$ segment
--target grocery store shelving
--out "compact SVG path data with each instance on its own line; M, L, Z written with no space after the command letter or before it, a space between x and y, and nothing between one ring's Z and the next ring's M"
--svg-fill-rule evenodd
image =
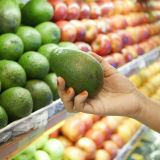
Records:
M29 116L22 119L14 122L9 125L3 129L0 130L0 158L1 160L6 159L4 160L9 159L17 153L22 150L30 144L36 139L43 133L58 123L64 120L67 116L71 115L65 111L63 104L61 100L57 100L50 105L40 110L33 113ZM119 68L118 70L123 74L127 76L137 72L138 70L143 68L155 61L160 57L160 48L156 48L149 53L142 56ZM128 145L134 142L145 129L147 127L143 126L136 134L129 143ZM124 149L118 155L116 159L117 160L119 160L124 153ZM9 141L7 140L10 139ZM4 142L7 141L6 143Z

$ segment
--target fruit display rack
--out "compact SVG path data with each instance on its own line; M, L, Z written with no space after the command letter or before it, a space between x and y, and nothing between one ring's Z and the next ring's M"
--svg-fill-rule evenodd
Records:
M47 106L39 110L24 118L16 121L12 123L6 127L0 130L0 150L1 160L5 159L9 159L9 157L13 156L17 153L22 150L30 144L43 133L53 126L67 118L67 116L71 116L73 114L68 114L65 110L63 104L60 99ZM135 73L155 61L160 57L160 48L157 48L142 56L123 66L118 69L121 73L127 76L129 76ZM124 148L131 145L143 132L146 128L145 126L142 126L129 143ZM119 153L116 158L116 160L122 159L121 157L125 154L125 150L122 149Z

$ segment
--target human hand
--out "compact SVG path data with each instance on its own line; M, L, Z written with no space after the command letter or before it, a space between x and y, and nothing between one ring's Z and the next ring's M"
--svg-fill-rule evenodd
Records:
M139 98L141 95L137 90L133 84L124 76L121 74L114 68L110 65L101 57L95 54L92 55L101 63L102 68L104 72L104 83L102 88L98 94L93 98L88 98L88 92L84 91L78 95L75 95L74 89L70 88L66 89L65 85L65 81L62 77L58 77L57 81L58 83L58 92L64 104L64 105L69 112L82 112L100 115L109 115L126 116L133 117L136 113L140 111L140 103Z

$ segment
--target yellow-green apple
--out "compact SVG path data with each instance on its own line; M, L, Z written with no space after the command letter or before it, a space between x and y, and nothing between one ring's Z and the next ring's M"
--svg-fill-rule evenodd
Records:
M109 1L111 2L106 2L101 4L100 6L101 12L101 16L104 17L112 16L114 13L114 7L115 7L113 3L114 2Z
M107 124L103 121L99 121L95 123L92 128L95 130L97 130L102 131L105 135L105 139L109 139L110 138L112 133L110 129Z
M67 15L67 20L79 19L80 13L80 7L77 3L73 2L74 3L70 3L68 4Z
M61 130L64 135L70 140L74 142L78 140L80 138L85 134L86 129L84 121L81 120L73 117L70 118L66 120L64 125L62 126Z
M101 56L105 56L109 54L111 51L111 44L110 40L108 36L104 34L98 34L98 35L94 41L93 40L91 47L92 45L92 49L93 51Z
M121 38L118 34L114 33L112 33L108 34L108 35L110 39L111 43L112 52L120 52L123 47L123 43Z
M119 126L117 130L117 134L122 138L122 140L126 143L130 140L132 136L132 132L128 126L122 125L120 126Z
M83 24L86 29L85 40L85 42L90 43L94 40L98 33L98 30L96 24L94 20L93 20L86 19L82 20L82 26Z
M81 50L85 52L91 52L92 50L91 46L87 43L83 42L77 42L75 43L77 47Z
M103 149L100 149L96 151L95 156L95 160L111 160L111 156L110 155L107 151Z
M54 8L54 12L53 21L65 20L67 16L67 5L63 2L57 2L59 3L55 3Z
M80 148L80 149L86 153L86 159L88 160L93 159L96 151L96 145L94 141L89 138L85 137L80 138L76 143L76 146Z
M118 65L116 61L114 60L113 56L109 55L105 56L107 57L104 57L105 62L106 61L111 65L116 68L118 67Z
M118 149L118 146L111 140L107 140L109 141L105 141L104 144L104 148L110 155L112 159L117 155L119 147Z
M105 140L105 136L106 137L104 132L103 132L99 130L92 129L90 130L86 133L85 137L87 137L93 140L95 143L97 147L97 148L101 148L102 147Z
M101 15L101 11L100 7L97 3L93 2L91 4L90 2L91 13L90 14L90 18L93 19L98 19Z
M78 18L83 19L91 18L90 17L90 10L91 12L89 5L86 3L81 3L80 6L80 17Z
M64 160L86 160L86 156L85 152L81 150L81 149L77 147L71 146L72 147L67 147L64 152L63 159Z
M64 147L68 147L73 145L71 141L67 138L63 136L58 136L57 139L61 141L64 146Z
M116 133L115 135L114 133L111 137L111 140L120 148L122 148L123 147L125 143L121 137Z
M74 25L77 31L76 40L77 41L83 41L85 37L86 31L85 27L82 25L81 21L77 20L71 20L70 23Z
M62 20L63 21L59 21L55 24L57 24L61 30L61 41L67 41L74 42L76 39L77 31L75 27L75 26L70 23L66 21Z

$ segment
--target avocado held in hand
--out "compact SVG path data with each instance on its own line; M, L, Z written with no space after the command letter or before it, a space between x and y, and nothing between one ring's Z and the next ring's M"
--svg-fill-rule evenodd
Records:
M78 94L85 90L89 92L89 97L92 97L96 95L101 88L103 84L103 71L100 64L96 59L82 51L69 49L63 48L57 48L53 50L53 52L50 57L50 62L51 70L57 74L57 75L62 77L65 79L66 83L66 87L73 87L77 95Z

